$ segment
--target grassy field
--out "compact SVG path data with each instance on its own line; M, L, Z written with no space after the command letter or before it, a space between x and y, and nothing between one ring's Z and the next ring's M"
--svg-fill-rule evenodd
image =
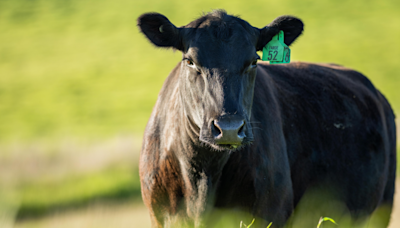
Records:
M75 0L64 1L60 0L1 0L0 5L0 194L0 211L8 211L19 219L56 212L104 200L140 199L137 171L137 160L142 133L163 81L182 56L179 52L154 48L137 29L136 20L142 13L154 11L164 14L177 26L182 26L206 12L218 8L224 8L230 13L240 16L256 27L263 27L278 16L285 14L295 15L305 22L305 32L292 47L292 60L299 61L338 63L358 70L368 76L389 100L395 112L400 113L400 63L400 42L400 2L391 0L371 1L356 0L352 1L332 0L310 1L283 0L279 1L209 1L153 0L150 5L147 1Z
M400 110L400 97L397 92L397 88L400 83L398 58L400 54L400 45L398 41L400 36L399 23L400 2L394 1L317 1L272 1L268 3L261 1L244 2L204 1L185 4L181 1L168 1L154 0L150 6L144 1L112 1L102 0L93 2L88 0L55 1L41 0L2 0L0 6L0 142L5 143L20 141L55 140L66 137L103 138L112 137L116 134L142 132L163 81L169 72L179 60L181 56L179 52L154 48L136 28L136 18L144 12L155 11L165 14L177 26L183 25L213 8L225 8L228 12L240 15L254 26L263 27L279 15L290 14L300 17L305 22L305 32L292 47L294 60L318 62L333 62L357 69L367 75L389 99L395 110Z
M150 228L150 219L147 211L144 205L140 203L135 203L133 207L131 202L126 203L122 203L115 205L110 204L94 205L93 206L77 210L33 220L18 221L18 222L14 224L14 228L55 228L53 227L62 228L80 227L89 228L107 228L111 227L126 228L137 227L146 228ZM391 223L389 228L396 228L400 227L400 210L397 206L392 214ZM321 228L339 227L328 222L322 224ZM400 197L396 197L395 201L395 205L400 205ZM309 227L313 228L317 227L318 218L313 226ZM251 221L244 220L247 225ZM233 226L233 228L239 228L239 223L237 226ZM400 187L399 182L396 188ZM343 224L339 224L341 228ZM305 227L298 227L300 228L309 228Z

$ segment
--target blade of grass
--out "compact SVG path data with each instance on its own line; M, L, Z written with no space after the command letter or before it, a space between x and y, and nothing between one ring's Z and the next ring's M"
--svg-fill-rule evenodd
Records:
M320 228L321 224L326 221L329 221L335 224L336 225L338 225L334 220L328 217L321 217L317 226L317 228Z

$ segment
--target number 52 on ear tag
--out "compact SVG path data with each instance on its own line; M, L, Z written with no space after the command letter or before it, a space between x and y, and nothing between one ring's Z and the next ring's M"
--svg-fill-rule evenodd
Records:
M271 64L290 63L290 49L284 42L284 33L281 29L278 34L273 37L271 41L267 43L263 50L262 60L265 61L270 61L270 65Z

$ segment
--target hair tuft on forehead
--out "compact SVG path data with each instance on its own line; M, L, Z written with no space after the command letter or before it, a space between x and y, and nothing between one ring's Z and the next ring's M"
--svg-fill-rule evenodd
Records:
M221 9L218 9L214 10L204 16L208 16L207 15L219 18L223 20L226 16L229 16L225 10Z
M202 28L207 27L214 37L218 39L227 41L233 36L234 30L237 25L241 25L243 27L248 31L250 31L252 27L246 22L241 19L237 16L227 14L226 10L221 9L217 9L207 13L205 13L199 18L190 23L184 27L191 28Z

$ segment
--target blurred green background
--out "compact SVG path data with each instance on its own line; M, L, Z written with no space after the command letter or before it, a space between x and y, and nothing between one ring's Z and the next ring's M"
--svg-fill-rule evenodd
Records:
M182 26L212 9L222 8L246 20L255 27L263 27L280 15L291 14L301 18L305 24L304 34L292 45L292 60L337 63L357 70L368 76L376 86L388 99L396 113L400 113L400 41L400 0L355 0L351 1L335 0L228 1L194 0L190 1L174 0L154 0L150 1L124 0L0 0L0 227L48 227L41 220L52 217L52 227L61 227L61 223L53 216L74 211L90 214L85 208L119 208L121 214L131 206L141 203L137 164L143 131L162 84L169 72L181 58L180 52L166 49L155 48L140 34L136 25L136 19L145 12L158 12L164 14L177 26ZM102 227L98 224L92 227Z

